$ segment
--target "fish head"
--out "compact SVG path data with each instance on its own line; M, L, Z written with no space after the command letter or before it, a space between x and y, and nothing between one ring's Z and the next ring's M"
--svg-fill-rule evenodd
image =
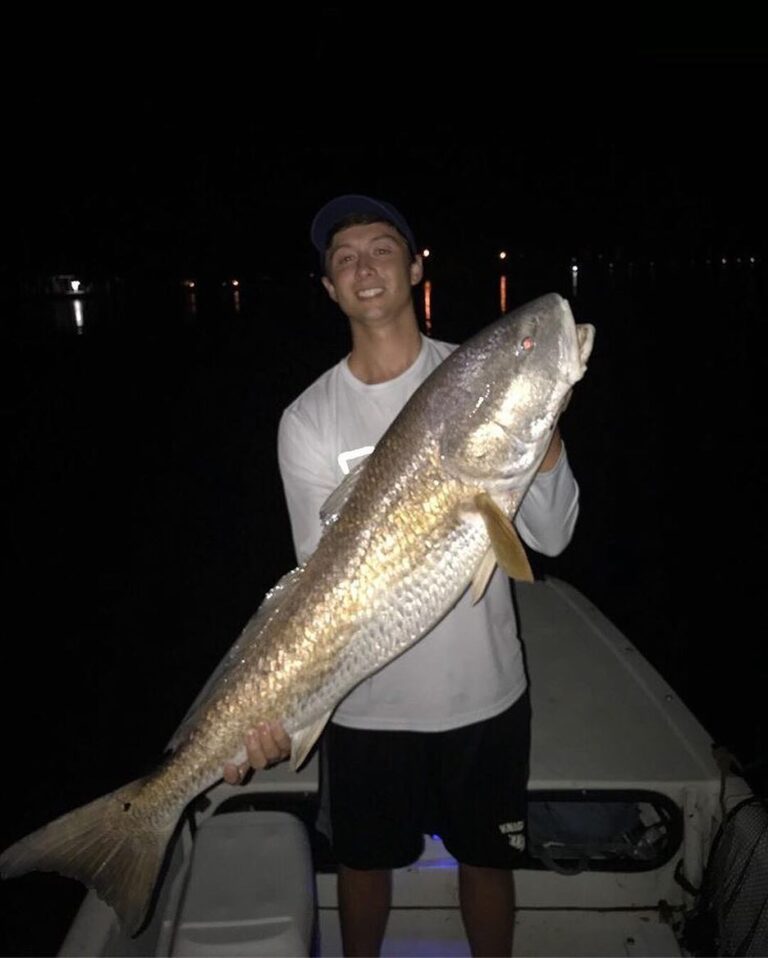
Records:
M452 357L458 367L454 372L455 390L451 400L444 396L451 405L440 440L441 462L448 473L464 482L479 483L489 491L525 491L548 448L555 425L575 383L583 377L594 339L594 326L575 323L568 302L557 294L548 294L505 315L463 345Z

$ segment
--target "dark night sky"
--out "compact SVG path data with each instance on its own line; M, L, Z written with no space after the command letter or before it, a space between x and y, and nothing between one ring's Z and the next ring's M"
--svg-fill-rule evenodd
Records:
M138 54L130 72L108 62L109 52L32 77L9 106L10 208L18 217L5 267L21 274L75 269L98 274L218 272L303 269L312 256L306 238L307 224L318 204L336 192L362 191L389 197L409 212L422 243L447 244L460 256L500 243L532 249L610 249L613 253L738 250L763 243L767 160L762 139L767 58L747 51L677 51L535 45L500 57L488 29L458 48L455 40L426 44L405 32L402 55L416 54L408 71L389 55L383 63L351 52L336 8L320 8L315 26L289 53L255 45L250 57L179 50L150 59L147 71ZM471 66L469 51L484 58Z

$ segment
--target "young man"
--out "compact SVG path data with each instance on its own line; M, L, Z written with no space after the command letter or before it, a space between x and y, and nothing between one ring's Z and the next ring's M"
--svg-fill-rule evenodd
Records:
M338 892L343 944L346 955L379 955L389 912L392 868L408 865L421 855L424 833L436 831L459 863L459 904L473 955L510 955L514 918L513 870L524 847L530 714L525 673L508 581L498 569L482 601L473 606L469 595L413 647L354 689L339 705L325 735L333 847L339 863ZM354 465L368 454L416 388L455 347L420 335L412 294L424 271L413 234L404 217L386 201L350 194L329 201L314 218L310 235L323 263L323 287L349 320L352 348L348 356L308 387L282 414L278 439L279 461L298 559L304 562L320 538L320 506ZM578 490L557 431L514 521L525 543L542 553L556 555L569 543L578 513ZM278 724L253 731L247 742L250 765L260 768L289 755L290 741ZM226 780L236 782L249 766L227 768Z

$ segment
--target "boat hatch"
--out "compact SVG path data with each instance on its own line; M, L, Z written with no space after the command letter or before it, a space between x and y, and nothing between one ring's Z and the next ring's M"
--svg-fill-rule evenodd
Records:
M548 868L563 874L574 874L584 871L646 871L659 868L668 862L680 848L683 835L683 821L681 809L667 795L645 790L629 790L581 789L577 790L538 790L529 792L528 830L529 868Z

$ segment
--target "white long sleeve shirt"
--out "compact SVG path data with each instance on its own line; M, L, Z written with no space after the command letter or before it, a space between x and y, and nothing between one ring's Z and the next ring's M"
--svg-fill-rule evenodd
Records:
M497 569L482 600L474 606L468 593L424 638L356 687L337 707L332 721L355 728L424 731L448 730L492 717L511 705L525 690L527 683L508 579ZM326 499L361 458L367 456L421 382L457 347L423 337L421 351L415 362L397 378L369 386L350 373L346 358L323 374L283 411L278 432L278 457L298 560L303 563L316 547L321 534L320 509ZM554 468L535 477L515 517L515 526L527 546L550 556L559 553L570 541L578 514L578 487L563 450Z

